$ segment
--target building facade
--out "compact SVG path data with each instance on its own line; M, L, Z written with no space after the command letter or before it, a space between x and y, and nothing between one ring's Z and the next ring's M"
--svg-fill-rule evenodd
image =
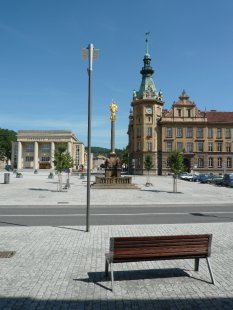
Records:
M163 109L164 104L162 91L157 91L155 84L152 78L154 71L150 64L151 58L147 50L143 60L144 65L141 71L142 79L139 91L134 91L129 118L128 136L129 138L129 164L130 172L136 174L145 174L144 162L147 155L151 156L153 163L152 174L166 174L170 172L167 162L170 153L175 149L183 153L184 157L184 161L187 171L209 172L218 173L233 172L233 112L204 111L200 111L197 107L195 103L189 100L189 97L184 90L176 103L175 101L170 110Z
M41 130L21 130L17 132L17 142L12 142L12 155L11 162L13 168L17 168L18 170L25 169L53 169L54 167L53 163L55 150L58 144L61 143L67 144L67 149L71 155L74 161L74 169L78 169L79 165L84 165L84 147L83 143L79 142L76 137L71 131L57 130L49 130L45 131Z

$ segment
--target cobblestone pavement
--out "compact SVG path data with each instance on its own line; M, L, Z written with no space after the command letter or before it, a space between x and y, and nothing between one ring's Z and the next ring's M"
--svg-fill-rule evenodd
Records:
M133 181L138 187L138 189L108 189L107 192L103 189L91 189L91 203L97 205L121 205L172 204L176 204L183 205L187 203L198 204L215 204L221 202L221 204L233 203L233 188L221 187L193 182L178 180L178 194L172 193L173 185L173 180L171 176L150 176L150 181L153 185L146 188L147 176L132 176ZM58 205L62 203L69 205L86 205L86 180L82 180L78 175L72 176L70 180L71 188L67 191L57 192L57 176L53 179L48 179L49 171L39 171L38 175L30 171L23 171L23 178L16 178L12 171L10 174L10 184L3 184L4 176L5 171L0 171L0 206L5 204L10 205ZM64 174L63 180L65 184L66 177ZM93 175L92 179L93 183L95 179Z
M233 261L232 257L233 245L232 233L233 229L233 223L219 223L215 224L193 224L109 226L97 226L91 227L91 232L86 233L84 227L0 227L0 251L14 250L16 254L10 258L0 258L0 309L100 309L126 309L134 310L147 309L233 309ZM194 260L185 260L131 263L115 265L115 293L110 292L110 283L104 276L104 255L109 247L109 237L113 236L189 234L193 233L213 233L213 237L211 261L216 285L209 284L210 278L205 259L200 261L200 268L198 272L193 271Z
M232 257L233 245L232 233L233 229L233 223L209 224L146 225L98 226L91 227L91 233L85 233L85 227L47 227L43 226L39 227L16 226L0 227L0 251L17 251L12 258L0 258L0 310L27 309L88 309L107 310L122 309L126 310L157 309L233 309L233 261ZM115 269L115 290L113 294L110 289L110 283L104 276L104 255L108 250L110 237L117 236L188 234L194 233L213 233L213 238L211 262L216 284L210 284L210 278L205 259L201 260L199 272L193 272L194 260L186 260L130 263L126 264L116 264ZM182 181L178 182L178 195L172 195L172 177L151 177L150 181L154 186L145 187L146 177L133 177L133 182L138 185L139 190L107 190L91 190L91 204L113 205L162 204L166 203L184 205L188 203L202 204L233 203L233 189ZM11 172L10 179L10 184L3 184L3 178L5 171L0 171L0 206L25 205L32 207L36 205L58 205L62 202L72 205L76 204L86 206L86 182L77 176L71 177L71 187L69 191L57 192L57 179L48 180L48 172L41 170L37 176L30 172L23 172L23 179L17 179Z

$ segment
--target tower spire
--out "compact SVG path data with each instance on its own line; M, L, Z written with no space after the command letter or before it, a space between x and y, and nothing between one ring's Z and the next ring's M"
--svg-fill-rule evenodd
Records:
M146 43L146 54L149 54L148 41L148 37L150 33L151 32L147 32L145 33L146 37L146 41L145 39Z

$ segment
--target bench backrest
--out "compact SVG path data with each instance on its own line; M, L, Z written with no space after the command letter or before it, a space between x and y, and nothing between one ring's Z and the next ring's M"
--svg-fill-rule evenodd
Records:
M161 236L154 236L132 237L120 237L110 238L110 253L112 257L113 262L121 262L147 260L177 259L182 258L205 258L210 256L211 252L211 248L212 234L200 234L198 235L183 235Z

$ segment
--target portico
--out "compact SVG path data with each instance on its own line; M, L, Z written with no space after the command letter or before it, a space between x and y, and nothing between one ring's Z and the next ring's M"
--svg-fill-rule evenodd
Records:
M59 130L50 130L46 131L40 130L20 130L17 134L17 142L13 143L12 148L12 161L13 167L17 168L18 170L23 169L53 169L54 167L53 161L56 148L58 144L62 143L67 145L67 149L70 154L74 160L74 168L78 168L77 165L84 164L76 161L77 155L77 145L83 145L83 143L79 142L75 135L71 131ZM80 147L79 149L84 151L84 147ZM84 156L80 156L80 158L84 158Z

